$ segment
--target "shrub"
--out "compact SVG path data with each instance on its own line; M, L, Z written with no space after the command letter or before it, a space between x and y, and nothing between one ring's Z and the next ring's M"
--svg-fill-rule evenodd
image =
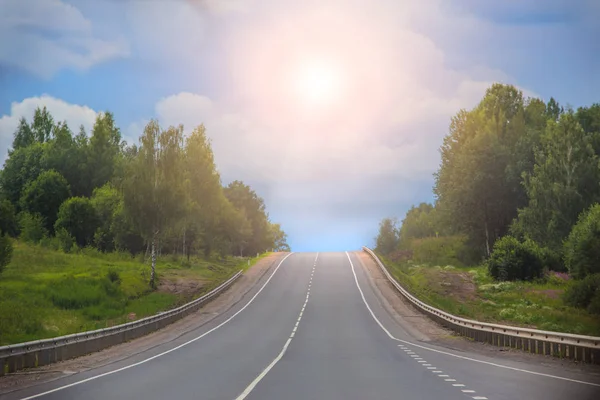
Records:
M7 234L0 235L0 274L4 269L11 261L13 252L13 248L11 240Z
M412 240L411 245L413 254L413 260L418 263L424 263L444 265L453 265L462 266L470 263L466 241L466 236L457 235L455 236L449 236L433 237L417 239Z
M65 229L74 239L77 244L82 247L92 243L98 224L98 220L95 209L89 199L82 197L72 197L61 204L55 226L55 230Z
M56 230L56 239L58 243L59 247L63 252L68 253L74 250L75 240L69 233L65 228L60 228Z
M581 214L578 221L573 227L564 245L564 257L565 263L570 273L574 278L579 279L591 274L600 273L600 204L596 204L587 211Z
M596 298L600 296L600 274L592 274L581 280L577 281L564 292L564 300L566 304L579 308L587 308L594 303L592 308L596 309L600 300Z
M48 231L45 227L45 223L43 217L38 214L33 214L26 212L22 212L19 217L20 237L23 241L33 243L39 243L42 238L48 235Z
M18 225L16 215L16 211L14 206L8 199L4 199L0 201L0 232L4 233L14 237L17 235Z
M536 243L530 240L526 240L522 242L511 236L507 235L500 239L495 243L493 251L490 257L487 261L487 267L490 274L494 279L501 281L530 280L541 277L543 269L543 261L540 254L540 250Z
M592 298L587 308L588 312L592 314L600 315L600 290L598 289L597 289L594 296Z
M44 236L40 241L40 246L41 246L48 249L55 250L55 251L60 250L61 247L60 242L56 237L52 237Z

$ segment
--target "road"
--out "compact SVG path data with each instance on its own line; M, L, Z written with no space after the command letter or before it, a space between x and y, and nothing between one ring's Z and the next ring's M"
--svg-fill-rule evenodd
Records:
M291 253L271 271L235 306L209 323L170 342L116 363L7 394L3 399L85 400L124 399L162 400L167 399L281 400L332 399L356 400L373 399L447 399L499 400L504 399L572 399L583 400L600 398L600 385L593 377L568 374L553 367L504 360L500 361L480 355L454 351L417 341L383 309L357 256L352 253Z

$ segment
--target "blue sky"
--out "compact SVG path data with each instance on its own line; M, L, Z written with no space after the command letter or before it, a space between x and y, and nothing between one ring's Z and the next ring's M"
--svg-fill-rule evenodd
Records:
M600 3L593 0L509 0L498 2L472 0L411 2L396 0L352 1L333 0L296 2L289 0L123 0L71 1L61 0L0 0L0 151L4 158L19 117L29 117L36 106L45 105L60 119L65 119L74 130L80 124L90 127L97 111L112 110L128 142L136 141L146 120L158 117L163 125L183 123L190 130L201 122L206 125L224 183L238 178L250 183L265 200L272 220L282 223L294 251L353 249L373 243L379 219L389 215L401 218L411 204L432 200L432 175L439 162L438 149L452 114L475 105L489 84L496 81L515 84L528 95L556 98L575 107L599 101L600 85Z

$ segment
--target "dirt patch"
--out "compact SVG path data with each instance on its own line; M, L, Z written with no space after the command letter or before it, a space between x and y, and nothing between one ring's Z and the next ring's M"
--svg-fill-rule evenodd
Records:
M445 296L452 297L462 302L472 301L477 298L476 290L476 286L471 275L465 272L459 272L444 270L428 269L428 277L433 289L438 293Z
M216 298L192 314L160 330L135 340L108 348L99 352L30 370L22 371L0 377L0 395L27 387L61 378L66 376L123 360L162 344L167 343L207 323L220 314L225 312L238 303L263 277L275 265L284 257L286 253L275 253L260 260L235 281L233 285Z
M195 279L188 278L166 279L161 279L158 287L158 291L168 293L180 295L189 296L199 293L202 289L205 284L205 282Z

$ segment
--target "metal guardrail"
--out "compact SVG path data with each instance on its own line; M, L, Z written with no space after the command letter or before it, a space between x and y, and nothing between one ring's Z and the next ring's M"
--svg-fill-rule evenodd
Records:
M516 347L533 352L553 355L600 363L600 337L581 335L540 330L482 322L459 317L433 307L423 302L412 295L395 280L374 252L366 246L362 249L373 258L392 285L413 305L431 318L456 331L475 340L487 342L499 346Z
M107 328L73 334L52 338L9 345L0 347L0 376L6 373L29 367L35 367L79 356L139 337L161 328L192 312L229 287L236 280L240 277L243 271L241 270L225 282L213 290L194 300L179 307L131 322Z

